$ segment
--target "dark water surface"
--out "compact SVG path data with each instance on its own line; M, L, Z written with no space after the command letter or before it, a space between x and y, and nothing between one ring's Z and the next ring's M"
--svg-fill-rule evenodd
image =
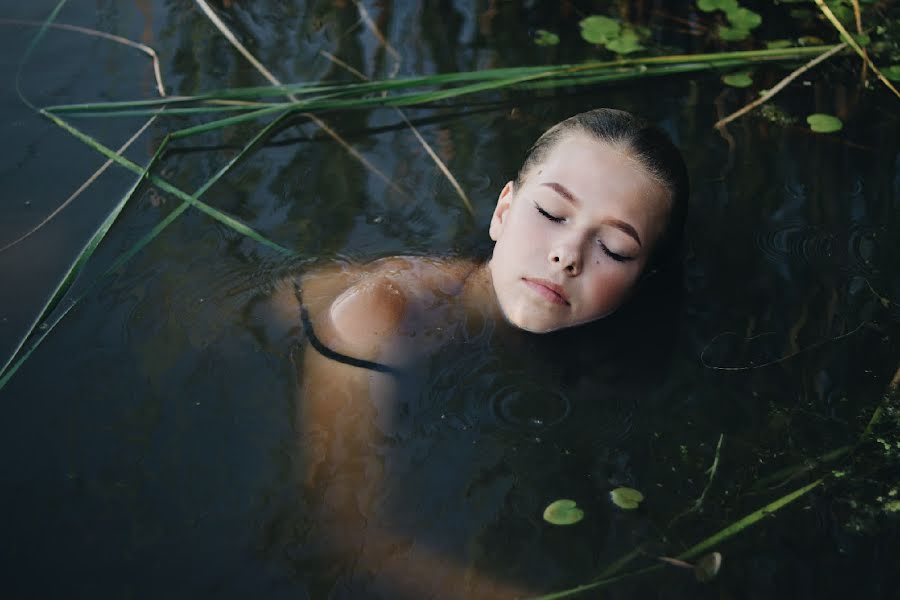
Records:
M459 571L436 589L465 598L467 573L481 573L540 593L589 581L606 565L643 544L635 569L680 552L745 514L812 480L805 474L780 485L754 487L761 478L856 441L899 364L900 146L897 103L879 85L866 90L844 62L824 66L779 96L776 104L798 122L778 125L756 116L737 121L724 138L711 128L716 119L752 99L757 91L725 90L714 72L563 92L489 94L441 107L406 111L473 199L474 219L393 109L325 115L326 121L402 190L395 191L309 122L298 119L206 193L205 200L300 255L291 262L190 209L116 274L106 278L66 317L0 395L5 414L0 427L0 567L3 597L404 597L403 587L363 565L365 536L327 513L328 496L302 486L304 440L298 440L296 353L272 337L260 303L276 276L307 260L409 254L483 255L489 247L486 227L496 196L534 137L561 118L598 105L628 109L664 127L684 151L693 182L684 293L648 315L627 315L588 332L533 340L484 335L436 355L403 401L395 430L357 458L361 467L377 469L391 486L358 510L361 528L386 526L399 540L382 558L397 563L432 554ZM674 567L615 585L611 598L894 598L900 583L900 513L888 510L898 493L896 427L853 458L814 472L846 474L716 548L726 555L721 577L703 587ZM263 63L284 81L351 80L319 52L326 50L373 78L581 60L593 54L573 38L555 50L532 45L528 27L555 27L557 3L503 3L490 19L488 2L365 2L401 58L399 66L360 21L354 2L238 2L222 16ZM99 155L24 106L13 91L16 69L36 28L0 23L3 199L0 246L20 236L60 204L103 162ZM148 43L159 53L165 83L172 94L265 84L191 2L72 2L57 19ZM84 240L134 182L134 175L114 166L46 228L0 255L0 354L7 356ZM153 75L146 55L105 40L54 29L39 45L22 76L22 90L37 105L153 97ZM185 191L201 187L262 125L254 123L179 142L168 153L158 172ZM94 277L180 204L176 198L145 185L126 208L90 264ZM113 148L123 143L144 121L137 119L71 121ZM583 522L564 529L543 523L542 508L557 498L574 498L587 513ZM174 117L154 125L127 155L145 164L166 132L198 121ZM802 118L811 111L839 114L846 128L829 136L810 134ZM625 512L609 503L608 491L633 486L647 496L639 511ZM725 443L701 512L667 525L702 495L720 434ZM0 18L43 20L52 2L4 6ZM646 10L657 43L695 44ZM755 74L760 88L776 83L786 71L770 66ZM359 552L334 551L325 539L359 540Z

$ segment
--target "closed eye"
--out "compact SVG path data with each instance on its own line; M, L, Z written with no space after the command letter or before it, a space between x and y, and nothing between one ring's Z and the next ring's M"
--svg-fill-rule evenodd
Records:
M636 257L630 256L626 256L618 254L613 252L602 242L598 240L598 243L601 247L604 253L614 260L618 262L627 262L632 260Z
M535 203L535 207L538 212L543 216L549 220L555 223L560 223L565 221L565 218L555 216L549 213Z

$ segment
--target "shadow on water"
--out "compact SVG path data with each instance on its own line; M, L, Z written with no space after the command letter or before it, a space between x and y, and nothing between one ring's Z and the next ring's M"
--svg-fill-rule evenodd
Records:
M414 138L389 110L327 115L328 122L414 199L404 199L306 121L293 121L208 193L209 202L298 252L300 260L287 264L194 210L186 213L72 312L2 393L2 558L9 597L248 597L358 597L378 592L397 598L399 589L356 566L364 552L336 552L329 539L364 540L367 528L388 527L399 540L382 558L399 562L425 548L461 568L515 581L540 592L590 581L603 566L641 545L649 556L677 552L807 480L800 478L768 491L753 488L759 478L855 441L898 365L898 115L891 98L860 86L856 75L835 67L810 74L811 85L789 88L776 103L788 115L843 111L846 129L834 136L815 135L799 125L750 116L730 127L731 145L710 128L720 114L740 107L756 92L724 90L716 75L652 80L586 90L499 95L461 106L407 110L473 199L473 219ZM275 279L297 265L343 257L365 260L400 253L487 256L486 226L497 194L529 145L550 123L598 104L626 108L662 126L685 152L693 187L685 271L677 286L647 290L646 299L596 325L539 339L489 330L464 344L450 346L426 363L398 400L403 411L353 468L377 468L388 484L351 522L334 523L323 489L304 488L304 449L295 425L298 381L289 339L275 338L257 308ZM620 598L785 598L890 597L898 585L896 515L885 508L896 495L896 456L878 444L853 461L833 465L847 477L727 543L720 579L704 588L674 569L622 584L609 593ZM547 3L386 3L378 22L403 57L400 75L582 60L588 51L575 43L551 51L532 45L530 27L571 23ZM394 59L360 26L354 3L231 3L230 25L270 69L289 81L348 78L318 52L327 50L375 78L391 72ZM258 77L187 3L102 3L65 10L59 18L145 40L159 51L172 93L259 84ZM152 92L147 64L99 43L49 35L24 83L41 103L136 96ZM66 196L100 161L15 105L11 95L6 102L25 134L22 153L0 160L15 194L32 190L45 208ZM21 285L21 300L5 286L0 303L15 328L24 323L58 267L26 269L31 256L60 262L100 217L86 204L55 225L60 230L1 257L4 280ZM175 146L159 172L187 191L201 186L257 129L245 125ZM98 273L178 205L178 200L146 186L123 214L93 260ZM554 528L540 519L545 504L563 497L575 499L587 515L576 527ZM667 528L703 491L719 434L725 434L721 462L702 510ZM621 484L641 490L647 499L636 512L620 511L608 501L608 491ZM17 204L4 208L3 235L21 230L39 215ZM84 124L103 139L121 140L132 132L132 121ZM119 197L131 180L120 175L101 182L92 201ZM145 162L166 131L190 121L174 118L133 153ZM698 45L655 20L659 44ZM5 56L21 57L28 35L4 40ZM24 10L12 18L44 18L50 6ZM770 85L784 74L773 66L758 75ZM0 65L3 81L13 80L14 60Z

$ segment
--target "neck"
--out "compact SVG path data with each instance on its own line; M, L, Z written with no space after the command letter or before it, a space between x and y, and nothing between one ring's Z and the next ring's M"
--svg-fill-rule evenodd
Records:
M498 324L507 324L506 320L498 303L492 280L489 261L481 264L477 264L465 278L460 296L464 308L469 315L486 320L491 320Z

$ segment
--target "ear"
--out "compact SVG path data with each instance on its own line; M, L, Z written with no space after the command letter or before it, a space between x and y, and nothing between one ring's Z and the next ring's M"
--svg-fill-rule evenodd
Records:
M499 195L495 209L492 216L489 232L491 239L496 242L499 238L507 218L510 206L513 199L514 189L514 181L508 181Z

